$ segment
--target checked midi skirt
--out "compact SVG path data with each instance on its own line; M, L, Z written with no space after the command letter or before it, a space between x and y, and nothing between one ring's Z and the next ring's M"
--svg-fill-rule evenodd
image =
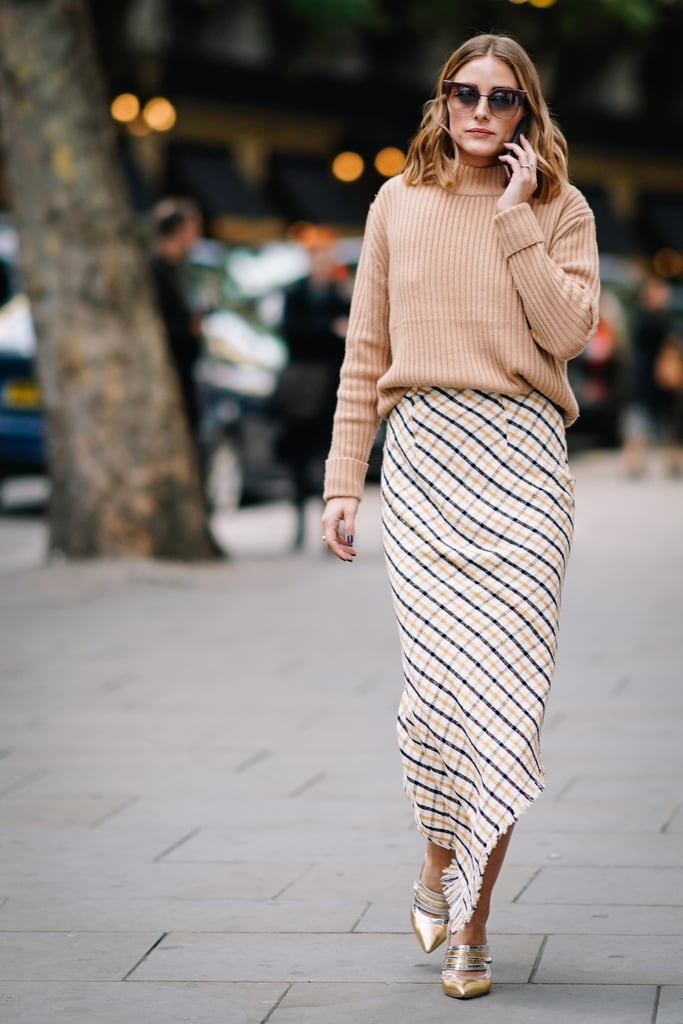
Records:
M405 684L397 717L405 791L410 798L419 831L431 841L452 851L452 862L443 879L452 923L457 928L468 922L476 906L488 857L500 838L543 789L543 770L540 751L540 732L555 661L561 589L573 531L573 480L568 470L563 416L539 391L515 397L477 391L433 388L409 390L389 414L383 463L382 494L384 546L400 637Z

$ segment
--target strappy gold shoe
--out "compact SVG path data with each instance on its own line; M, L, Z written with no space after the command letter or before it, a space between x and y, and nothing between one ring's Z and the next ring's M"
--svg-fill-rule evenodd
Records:
M447 996L462 999L474 998L488 994L492 986L491 960L488 945L456 945L447 947L442 970L442 989ZM462 976L466 973L472 973L470 977Z
M429 890L419 879L414 884L410 915L412 928L419 944L426 953L430 953L446 940L448 932L448 904L442 893Z

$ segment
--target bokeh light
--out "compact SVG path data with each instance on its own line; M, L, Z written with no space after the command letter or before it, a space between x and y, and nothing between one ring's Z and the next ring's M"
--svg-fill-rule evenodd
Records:
M130 134L140 137L148 135L151 129L142 116L140 115L132 121L128 122L127 127Z
M538 8L547 8L553 5L557 0L528 0L531 6Z
M111 115L117 122L126 123L134 121L140 111L140 104L138 99L134 94L128 93L124 93L117 96L112 102L110 108Z
M527 2L527 0L510 0L511 3L516 4L522 4Z
M670 278L677 277L683 273L683 255L678 250L671 248L665 247L659 249L654 255L652 261L653 268L659 276Z
M379 174L385 177L391 177L401 172L405 161L405 155L398 147L385 147L377 153L374 161L374 165Z
M166 99L162 97L154 97L147 102L143 110L142 115L145 121L150 127L156 131L167 131L171 129L175 123L177 118L176 111L172 104Z
M351 182L357 180L362 174L364 170L364 161L360 155L352 151L346 151L337 155L332 164L332 172L337 179L346 182Z

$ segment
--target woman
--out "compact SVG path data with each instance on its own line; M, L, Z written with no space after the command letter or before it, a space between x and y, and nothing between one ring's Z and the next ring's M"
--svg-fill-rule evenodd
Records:
M555 658L561 586L572 537L574 485L567 465L564 429L579 413L566 377L566 361L580 352L596 328L599 280L593 216L582 195L567 182L566 142L550 118L535 68L521 46L507 37L484 35L468 40L446 61L409 152L404 173L383 185L370 209L354 294L325 486L324 542L342 561L353 561L355 520L377 416L388 419L382 485L384 545L401 640L405 685L397 721L406 791L413 805L417 829L427 839L425 860L412 897L411 920L419 943L427 953L448 939L441 981L446 995L465 999L489 992L492 980L485 929L492 891L516 820L544 788L538 739Z

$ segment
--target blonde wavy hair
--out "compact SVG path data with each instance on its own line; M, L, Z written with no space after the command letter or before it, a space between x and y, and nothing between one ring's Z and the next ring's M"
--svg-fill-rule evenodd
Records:
M460 68L473 59L488 56L494 57L506 64L514 74L519 88L527 92L524 111L528 124L525 134L538 157L538 187L534 197L543 203L558 194L568 183L567 144L562 132L552 119L542 93L538 74L529 56L520 44L510 37L493 34L481 34L466 40L446 61L439 74L434 98L426 103L419 129L410 144L403 175L404 180L408 185L432 184L451 189L458 183L458 153L450 134L447 101L442 82L456 78Z

